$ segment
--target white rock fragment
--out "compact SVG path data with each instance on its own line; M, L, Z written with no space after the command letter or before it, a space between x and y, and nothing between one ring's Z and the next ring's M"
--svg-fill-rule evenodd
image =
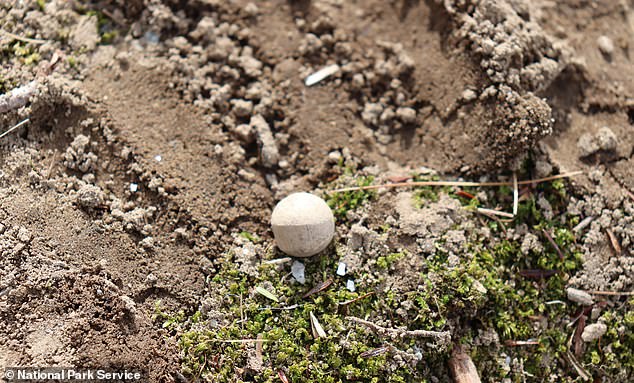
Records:
M129 188L130 192L134 193L137 192L138 188L138 184L134 183L130 183L130 184Z
M400 120L404 123L409 124L416 122L416 112L413 108L405 107L401 107L397 109L396 114Z
M309 257L322 251L329 245L334 235L334 217L330 209L323 199L311 194L302 192L289 195L278 203L272 213L271 223L277 246L288 255L300 257Z
M162 161L162 157L161 155L157 155L154 157L155 161L160 162Z
M339 262L337 269L336 274L340 276L345 276L346 274L346 264L343 262Z
M612 40L608 37L604 35L601 35L597 40L597 44L599 48L600 51L604 54L608 56L612 55L614 51L614 44Z
M570 301L586 306L590 306L593 304L593 300L592 296L588 293L584 291L573 288L567 288L567 296Z
M250 124L254 129L259 144L261 149L261 158L262 164L266 167L272 167L276 166L279 160L279 152L274 137L268 124L264 118L260 115L256 115L251 118Z
M334 64L325 67L310 75L305 79L305 85L310 87L320 82L338 72L340 69L339 65Z
M356 290L355 284L354 280L347 280L346 284L346 288L351 292L355 292Z
M606 151L613 151L617 149L618 139L616 135L609 127L603 127L597 131L596 138L597 142L600 149Z
M581 336L584 342L591 342L597 340L607 332L607 326L603 323L595 323L585 327L583 332Z
M305 267L303 263L296 260L295 260L291 266L291 271L292 275L298 283L303 284L305 283Z

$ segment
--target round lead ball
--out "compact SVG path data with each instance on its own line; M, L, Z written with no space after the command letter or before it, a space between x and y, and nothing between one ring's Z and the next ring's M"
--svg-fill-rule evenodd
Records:
M308 193L303 192L292 194L281 200L276 206L272 213L271 222L272 228L277 245L283 252L289 255L299 257L308 257L316 254L327 248L334 235L334 217L331 210L323 199Z

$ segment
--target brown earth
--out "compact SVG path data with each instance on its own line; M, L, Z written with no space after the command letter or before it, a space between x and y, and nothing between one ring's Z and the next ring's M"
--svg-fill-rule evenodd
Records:
M292 190L313 190L333 175L329 154L335 150L364 165L378 165L381 174L424 166L445 174L480 176L510 171L529 152L558 171L584 170L585 175L575 180L578 209L596 217L616 209L631 218L634 186L634 1L443 1L258 1L173 1L47 2L42 11L35 1L0 5L5 31L46 41L31 44L41 60L37 70L9 48L2 52L2 79L5 92L36 77L42 85L28 106L1 115L2 126L8 127L29 116L30 124L0 141L0 365L35 365L122 366L149 370L149 381L175 381L180 364L175 342L149 318L158 299L168 308L196 308L214 267L211 261L230 247L236 232L249 231L271 240L268 221L274 203ZM588 288L633 287L625 276L632 267L632 227L615 220L596 220L594 234L613 226L625 248L617 271L591 260L576 279ZM260 114L272 130L280 157L273 165L261 161L267 148L248 125ZM97 28L79 28L98 23L85 9L103 9L121 32L111 44L98 44ZM340 65L340 72L310 89L303 84L305 76L332 62ZM591 148L601 127L608 127L616 140L614 146ZM587 254L608 252L608 239L586 240ZM40 74L56 53L63 58L50 76ZM602 53L596 42L604 34L614 45L612 53ZM3 33L3 47L19 40ZM590 148L577 144L587 134Z

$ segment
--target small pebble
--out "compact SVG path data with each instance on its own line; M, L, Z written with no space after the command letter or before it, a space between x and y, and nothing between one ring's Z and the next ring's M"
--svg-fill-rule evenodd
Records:
M584 342L591 342L597 340L607 332L607 326L603 323L595 323L585 327L583 332L581 336Z
M604 54L608 56L612 55L614 51L614 44L612 40L608 37L604 35L602 35L597 39L597 43L600 51Z
M355 284L353 280L347 280L346 287L350 292L355 292L356 290Z
M138 188L138 185L135 183L130 183L130 192L134 193L137 192Z
M567 288L567 296L569 300L582 305L586 306L590 306L593 304L593 300L592 296L588 293L584 291L573 288Z
M601 150L608 151L612 151L616 150L618 141L616 134L608 127L603 127L596 133L596 138L598 145Z

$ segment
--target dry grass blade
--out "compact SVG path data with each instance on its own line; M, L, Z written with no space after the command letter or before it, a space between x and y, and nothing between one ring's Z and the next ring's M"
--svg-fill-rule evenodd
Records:
M548 231L547 231L544 229L542 229L543 234L544 234L548 241L553 247L556 251L560 259L560 260L564 260L564 255L563 253Z
M519 190L517 176L516 172L513 172L512 180L513 184L513 216L516 216L518 212L519 198Z
M27 118L6 131L4 133L0 134L0 139L7 135L13 131L19 128L23 125L29 122L30 120L31 119Z
M473 187L498 186L513 186L513 182L504 181L496 182L479 182L457 181L418 181L414 182L407 182L387 184L374 185L353 187L337 189L328 192L343 192L363 190L368 190L384 188L413 187L422 186L450 186ZM519 185L525 185L536 184L555 180L565 178L570 178L582 174L582 171L576 171L572 172L566 173L538 179L519 181L516 183Z
M606 229L606 232L612 247L615 253L615 255L620 256L622 253L622 249L619 242L614 233L610 229Z
M483 208L477 208L477 211L483 214L488 215L495 215L504 217L509 218L514 218L514 214L491 209Z
M24 42L36 44L44 44L50 42L50 40L36 39L23 37L7 31L0 29L0 34L3 34L13 39Z
M504 342L505 345L510 347L525 346L535 345L539 345L541 344L537 341L533 341L529 340L530 341L512 340L508 340Z
M357 297L357 298L346 301L337 303L340 304L338 305L345 306L351 304L365 298L374 294L375 294L374 292L370 292Z
M259 286L255 288L255 291L259 294L277 303L279 302L279 299L271 292L264 288L260 286Z
M369 350L366 351L358 355L361 357L364 358L369 358L378 356L386 353L390 350L390 346L386 345L381 347Z
M596 295L615 296L634 296L634 291L624 292L601 291L600 291L591 291L588 293Z
M531 269L524 269L526 270L521 270L519 271L519 275L526 278L537 279L543 279L551 277L557 274L558 272L557 270L553 270Z
M333 279L329 277L329 279L325 281L320 283L314 287L305 294L303 296L304 300L305 299L326 289L333 283Z

